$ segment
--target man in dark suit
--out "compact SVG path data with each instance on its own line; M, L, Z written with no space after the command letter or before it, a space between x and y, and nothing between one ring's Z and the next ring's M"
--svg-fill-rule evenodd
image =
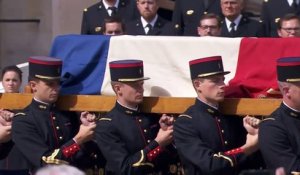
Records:
M112 87L116 95L117 99L116 103L113 109L107 113L106 117L101 118L97 124L96 133L96 138L98 145L107 161L105 169L107 174L112 175L142 175L155 173L170 174L177 174L176 169L176 164L172 166L168 167L168 162L176 160L170 153L171 148L175 149L171 143L173 139L173 118L165 115L160 118L158 116L148 113L140 112L140 106L143 101L143 94L144 90L143 85L145 80L150 78L144 77L143 68L143 62L140 60L118 60L109 63L112 85Z
M265 26L266 34L271 37L278 37L277 28L277 24L281 18L285 15L289 13L293 13L299 16L300 14L300 9L299 0L264 0L261 13L261 19L263 22Z
M300 174L300 156L299 158L300 150L300 70L300 57L287 57L285 58L281 58L277 60L277 76L279 88L283 96L283 101L279 107L267 118L260 124L259 139L259 147L261 151L266 164L268 169L275 169L279 167L283 167L287 174Z
M224 98L225 91L224 75L230 72L224 71L221 56L214 56L190 61L190 70L192 82L197 95L196 103L190 107L181 115L177 118L174 127L174 137L177 150L184 167L186 175L221 175L228 174L232 175L237 174L239 169L246 158L257 150L258 132L258 120L252 117L245 117L242 124L241 118L235 118L228 116L223 116L218 108L219 104ZM246 142L245 137L242 133L245 132L243 125L248 132Z
M244 0L221 0L221 5L222 13L224 16L224 20L222 25L221 34L222 37L262 37L264 36L264 32L263 25L257 21L250 19L245 16L243 16L241 12L242 12L244 5Z
M129 22L126 26L126 34L133 35L160 35L162 36L175 35L175 31L170 22L164 19L157 14L158 6L157 1L159 0L137 0L137 7L140 14L140 16L137 20Z
M197 29L198 33L198 35L202 37L205 36L220 36L221 30L221 21L220 17L214 14L210 13L208 14L202 15L202 17L200 19L199 25Z
M114 16L112 17L108 17L104 19L103 30L103 35L121 35L125 34L125 25L122 21L121 18Z
M172 18L173 23L178 35L193 36L197 36L197 27L199 23L200 18L203 14L212 13L221 16L220 0L176 0L175 3L175 8L173 14L173 20Z
M95 143L91 142L96 125L92 115L87 112L81 113L81 119L82 123L80 125L77 115L73 113L64 112L57 109L55 103L59 97L60 79L62 61L60 60L49 57L31 57L29 60L29 82L30 86L33 91L33 97L32 101L21 113L17 113L12 122L12 139L14 142L16 147L26 159L29 165L28 169L29 169L33 172L39 168L48 164L69 164L84 169L97 167L101 161L100 151Z
M111 16L118 16L125 22L127 22L135 19L139 16L136 7L136 2L133 0L99 0L101 1L97 3L86 9L84 9L82 22L81 29L81 34L102 34L103 32L102 25L103 27L104 20L106 17Z
M287 14L281 18L278 23L278 27L277 32L279 37L283 38L292 37L300 37L300 17L294 14Z

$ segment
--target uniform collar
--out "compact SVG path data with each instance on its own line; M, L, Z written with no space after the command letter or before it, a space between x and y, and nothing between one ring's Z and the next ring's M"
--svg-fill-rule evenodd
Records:
M293 0L287 0L290 6L292 6ZM299 4L299 0L296 0L296 3Z
M110 7L106 2L105 0L102 1L104 6L107 11L108 7ZM116 7L118 10L119 2L121 0L116 0L116 2L113 7Z
M220 113L218 109L205 103L198 98L197 97L195 104L197 107L198 108L203 110L213 115L220 115Z
M157 14L154 18L149 24L151 24L152 27L154 27L156 22L158 18L158 16ZM145 28L148 23L141 15L141 22L144 28Z
M38 100L34 98L32 101L32 105L33 105L37 108L44 111L53 109L55 106L55 104L49 104Z
M233 21L232 21L228 20L225 16L225 23L229 32L231 29L231 27L230 26L232 22L236 23L235 24L235 28L234 26L235 30L237 30L237 28L242 18L242 15L241 14Z
M139 113L139 109L138 108L136 109L129 108L122 105L117 101L115 105L115 108L119 111L127 115L129 115L133 116L138 114Z
M300 119L300 111L298 111L290 107L286 104L284 102L281 104L281 108L288 114L288 116Z

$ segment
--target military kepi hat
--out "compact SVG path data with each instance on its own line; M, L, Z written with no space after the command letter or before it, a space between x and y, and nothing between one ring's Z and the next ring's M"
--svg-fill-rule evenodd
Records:
M277 61L277 75L278 81L285 82L300 82L300 56L298 57L291 57L279 58Z
M230 73L229 71L224 71L223 66L222 60L221 56L211 56L213 57L208 57L192 60L189 62L191 79L200 78L206 77L214 75L222 74L224 75Z
M113 61L109 63L110 73L111 77L111 81L128 82L130 82L144 80L150 79L148 77L144 77L143 65L143 61L139 60L120 60L116 61Z
M33 56L28 59L29 65L29 77L34 78L36 78L44 80L59 80L61 75L62 67L62 61L58 59L50 57L42 56Z

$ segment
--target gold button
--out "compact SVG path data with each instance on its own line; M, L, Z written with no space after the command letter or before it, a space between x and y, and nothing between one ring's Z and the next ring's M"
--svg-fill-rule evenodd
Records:
M94 156L95 159L98 157L96 153Z
M53 120L56 120L56 117L52 117Z
M148 130L144 129L144 133L148 132L146 131Z
M224 133L224 130L221 130L222 133Z
M142 121L142 119L137 120L141 123Z
M149 143L152 141L148 140L146 141Z
M155 154L158 152L154 151L154 155Z
M228 142L227 141L224 142L227 146Z
M56 128L58 131L60 129L58 125Z
M64 138L61 136L58 138L61 140Z
M219 120L218 118L218 122L221 122L220 118Z

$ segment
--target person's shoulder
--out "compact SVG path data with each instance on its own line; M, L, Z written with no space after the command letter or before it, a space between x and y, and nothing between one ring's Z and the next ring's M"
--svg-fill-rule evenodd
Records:
M177 117L176 122L184 120L182 121L192 121L193 119L193 115L195 112L195 106L193 105L189 107L185 112L181 114Z
M98 10L99 9L103 6L102 2L97 2L99 3L96 3L92 5L87 8L86 8L82 11L85 13L92 13Z
M113 108L112 110L108 112L104 115L98 119L98 123L102 123L100 124L106 123L104 124L110 123L111 125L111 123L116 121L116 119L117 121L116 116L118 116L118 111Z
M18 112L14 114L14 117L26 117L28 115L24 112Z

